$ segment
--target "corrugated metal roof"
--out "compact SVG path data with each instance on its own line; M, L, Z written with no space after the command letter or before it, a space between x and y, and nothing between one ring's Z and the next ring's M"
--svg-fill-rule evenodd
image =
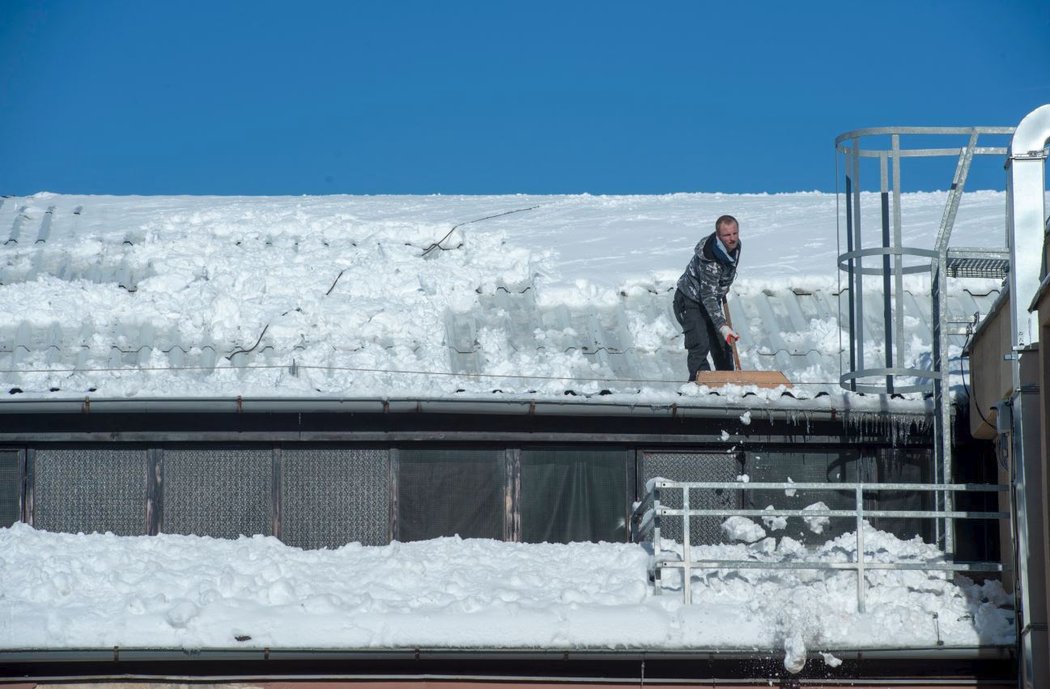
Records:
M671 309L673 283L622 292L616 304L541 303L532 284L504 285L480 295L476 309L444 312L447 371L412 371L413 375L445 378L446 394L502 392L530 396L610 391L618 395L676 395L686 377L685 352ZM175 321L163 326L123 306L102 317L74 324L43 320L35 314L15 314L0 326L0 394L9 399L90 396L116 377L147 376L153 371L183 371L187 386L172 391L172 397L207 397L215 375L234 385L239 371L269 368L276 376L300 376L307 367L318 396L345 394L345 390L326 388L325 379L336 371L359 371L382 376L362 353L371 346L392 350L418 347L420 343L391 336L377 341L331 343L327 362L301 362L301 346L284 346L264 327L255 342L235 341L205 334L189 342ZM837 384L849 339L843 332L846 304L835 287L760 288L744 276L729 295L735 325L743 336L740 354L745 368L783 371L796 385L795 398L845 394ZM156 274L152 266L141 261L132 249L145 238L143 229L85 235L81 226L91 209L62 196L49 200L4 199L0 209L0 235L3 239L0 284L30 283L43 278L114 285L133 295L140 281ZM930 356L922 351L932 340L929 293L908 291L903 295L912 366L930 368ZM987 313L999 292L983 281L974 289L961 280L953 282L947 305L951 320L971 321L975 312ZM874 352L883 338L882 304L878 294L865 295L865 333ZM532 362L547 361L555 354L564 359L557 376L532 376ZM277 251L295 252L299 239L286 233L268 243ZM950 346L962 347L963 336L951 336ZM229 383L215 396L228 395ZM421 395L434 397L432 386Z

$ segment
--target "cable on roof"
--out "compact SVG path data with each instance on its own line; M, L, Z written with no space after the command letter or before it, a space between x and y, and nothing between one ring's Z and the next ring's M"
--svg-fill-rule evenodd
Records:
M239 354L245 353L249 353L257 348L269 327L270 323L266 323L254 345L248 349L239 349L232 352L224 357L228 360L232 361L233 357Z
M332 292L336 286L336 285L346 270L346 268L342 269L337 276L328 290L326 291L325 296L329 296Z
M545 204L538 204L530 207L517 209L496 214L460 223L452 227L446 235L436 242L428 246L421 255L424 257L437 248L445 250L440 244L449 238L457 228L463 226L495 218L536 209Z
M425 257L436 248L444 249L441 245L458 227L512 214L528 211L539 207L544 204L540 204L529 207L517 209L460 223L452 227L446 235L436 242L429 245L420 256ZM346 270L346 268L340 271L327 291L324 296L329 296L333 291Z

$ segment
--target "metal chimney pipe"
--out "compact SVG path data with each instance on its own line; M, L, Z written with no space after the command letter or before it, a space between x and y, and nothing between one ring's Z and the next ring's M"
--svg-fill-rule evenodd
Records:
M1011 479L1015 518L1015 557L1020 608L1019 635L1021 663L1020 682L1025 689L1047 686L1050 681L1050 664L1047 657L1048 640L1046 587L1047 573L1043 517L1045 495L1043 473L1047 468L1041 453L1041 428L1039 394L1021 381L1039 377L1034 372L1038 366L1032 346L1038 343L1038 318L1028 310L1039 288L1044 247L1046 146L1050 140L1050 107L1049 103L1029 113L1015 130L1007 160L1007 239L1011 254L1009 281L1012 339L1011 366L1012 374L1011 417Z
M1011 296L1011 319L1014 352L1038 341L1038 329L1028 308L1039 287L1045 218L1045 163L1047 156L1045 148L1050 140L1050 103L1030 112L1016 128L1008 154L1007 205L1007 239L1011 254L1009 285Z

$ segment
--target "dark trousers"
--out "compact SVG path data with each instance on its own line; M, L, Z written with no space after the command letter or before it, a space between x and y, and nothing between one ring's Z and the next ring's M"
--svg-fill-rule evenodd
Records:
M695 381L698 371L712 370L708 360L709 352L716 370L734 370L731 346L724 341L714 325L711 318L702 304L686 297L680 290L676 290L673 302L674 313L683 330L685 338L685 347L688 351L687 361L690 381Z

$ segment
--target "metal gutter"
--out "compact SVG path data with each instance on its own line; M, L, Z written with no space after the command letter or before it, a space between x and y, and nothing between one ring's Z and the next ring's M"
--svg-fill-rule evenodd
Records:
M737 417L745 410L757 411L782 419L804 414L833 420L852 414L926 417L929 413L923 400L896 401L881 395L868 397L871 408L832 405L828 397L808 399L782 398L772 402L758 398L750 405L746 396L739 401L719 398L712 404L621 402L607 402L590 399L575 401L462 399L288 398L104 398L20 400L0 400L0 415L30 414L161 413L292 413L303 412L393 414L479 414L498 415L620 417L722 418ZM894 405L913 408L894 409Z
M457 649L322 650L300 649L88 649L59 651L35 650L0 651L0 683L59 682L71 683L127 681L196 683L247 682L310 684L317 681L494 683L503 686L563 685L568 684L651 686L670 685L755 686L758 677L763 683L798 678L804 685L865 686L969 685L1012 686L1016 657L1013 646L859 649L825 649L844 663L832 670L818 652L809 653L803 673L792 677L783 668L783 650L746 648L697 650L693 649Z
M204 432L196 431L169 432L157 431L129 432L56 432L43 437L40 433L0 433L0 440L6 444L21 443L36 445L43 443L296 443L304 442L337 443L351 442L364 444L409 443L572 443L677 446L723 446L727 442L715 434L606 433L542 432L475 432L458 430L434 432L405 431L401 432L278 432L270 433L231 431ZM732 437L742 442L813 447L860 445L870 442L870 437L845 441L841 435L819 434L807 430L803 433L757 433L737 434ZM898 440L897 447L925 447L921 433L918 440Z
M724 649L667 649L627 648L620 650L579 648L575 649L517 649L495 648L460 649L437 648L353 649L315 649L227 648L205 649L127 648L114 647L79 649L0 649L0 663L135 662L187 661L302 660L615 660L715 660L728 659L753 660L764 655L780 659L783 655L783 649L728 648ZM864 648L849 648L821 647L824 652L832 652L841 659L1008 659L1014 657L1015 646L988 646Z

